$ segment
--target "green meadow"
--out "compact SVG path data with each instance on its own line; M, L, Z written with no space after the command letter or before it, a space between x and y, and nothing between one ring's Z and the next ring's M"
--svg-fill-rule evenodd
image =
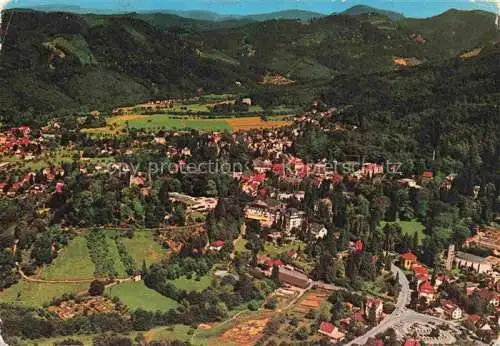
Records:
M62 249L55 260L49 265L45 267L42 273L42 279L48 280L91 279L94 277L94 272L95 268L93 263L90 258L85 237L81 236L76 236L66 247Z
M133 128L139 128L150 129L154 128L177 129L184 129L207 130L222 131L226 130L231 131L231 127L225 120L209 119L191 119L171 117L166 115L151 115L153 116L141 117L136 119L128 120L128 125ZM117 120L121 126L126 126L126 121Z
M425 227L422 223L416 220L406 221L399 220L395 222L400 225L402 229L402 233L408 235L413 236L416 232L418 235L419 243L421 244L423 240L426 236L425 232L424 234ZM389 222L383 221L382 221L380 226L383 230L383 227Z
M30 282L22 279L20 282L0 292L0 303L10 303L30 307L41 308L45 304L49 303L53 299L61 296L64 294L76 293L88 290L89 284L85 283L79 283L75 284L69 283L63 283L59 284Z
M128 252L132 257L138 266L141 267L144 260L148 266L151 264L159 262L167 257L168 251L164 249L161 245L154 240L152 232L146 231L136 231L132 239L126 238L122 238L122 241L126 248Z
M166 297L155 291L146 287L142 281L137 282L128 282L107 288L105 292L108 295L117 297L131 310L141 309L149 311L160 311L165 312L173 308L176 308L179 304L171 298Z

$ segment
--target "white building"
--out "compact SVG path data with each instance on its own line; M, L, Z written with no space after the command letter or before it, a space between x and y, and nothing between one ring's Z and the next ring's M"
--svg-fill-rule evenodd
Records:
M316 223L312 223L310 226L310 230L312 235L317 239L322 239L327 235L328 231L326 227L322 224Z
M290 234L292 230L296 229L300 229L304 223L305 219L305 212L301 211L299 211L295 208L291 208L286 211L285 216L285 229L288 234Z
M463 314L461 308L452 302L448 300L446 300L441 303L442 307L443 310L446 315L447 316L455 320L461 319Z
M457 251L455 257L454 261L458 267L470 268L479 273L484 273L492 270L491 265L485 258L481 257L471 254L459 251Z

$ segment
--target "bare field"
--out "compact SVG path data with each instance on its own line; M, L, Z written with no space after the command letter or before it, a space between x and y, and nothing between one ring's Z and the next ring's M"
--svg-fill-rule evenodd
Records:
M234 344L240 346L253 345L260 337L264 329L270 318L267 317L263 318L249 320L239 324L223 333L220 337L217 338L217 344L222 345Z
M258 117L244 117L242 118L231 118L226 120L234 131L249 130L259 128L275 128L290 125L291 121L275 120L271 120L265 121Z

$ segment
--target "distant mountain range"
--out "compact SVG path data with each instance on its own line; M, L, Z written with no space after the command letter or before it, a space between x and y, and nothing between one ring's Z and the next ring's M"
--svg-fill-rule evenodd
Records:
M297 19L305 22L315 18L320 18L326 16L326 14L316 12L301 10L296 10L293 9L267 13L246 15L223 15L215 12L202 10L194 11L170 10L146 11L137 11L133 13L147 14L156 13L177 15L184 18L205 21L232 21L236 20L255 21L263 21L275 19ZM79 6L71 5L57 4L49 5L30 6L30 9L47 12L67 12L79 14L121 14L128 13L131 11L122 10L83 8ZM349 14L354 16L363 14L372 13L385 15L394 20L399 20L405 17L401 13L383 10L368 6L362 5L356 5L341 13Z
M367 14L371 14L369 13L384 15L388 17L392 20L401 20L405 18L403 14L392 11L385 10L379 9L373 7L362 5L357 5L350 8L343 12L343 13L348 14L353 16Z

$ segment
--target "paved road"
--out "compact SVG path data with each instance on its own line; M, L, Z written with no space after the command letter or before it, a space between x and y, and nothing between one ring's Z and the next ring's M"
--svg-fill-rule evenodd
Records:
M388 315L376 326L363 335L351 341L346 345L352 345L356 344L364 346L369 338L374 337L378 334L383 332L399 323L407 323L416 322L425 323L432 322L441 324L444 323L454 327L459 325L455 322L445 320L416 312L407 308L406 305L410 303L411 297L411 292L409 287L409 283L403 271L392 263L391 271L395 276L399 273L399 282L401 286L401 290L396 305L396 309L389 315Z
M8 346L3 339L1 333L2 324L2 320L0 318L0 346Z

